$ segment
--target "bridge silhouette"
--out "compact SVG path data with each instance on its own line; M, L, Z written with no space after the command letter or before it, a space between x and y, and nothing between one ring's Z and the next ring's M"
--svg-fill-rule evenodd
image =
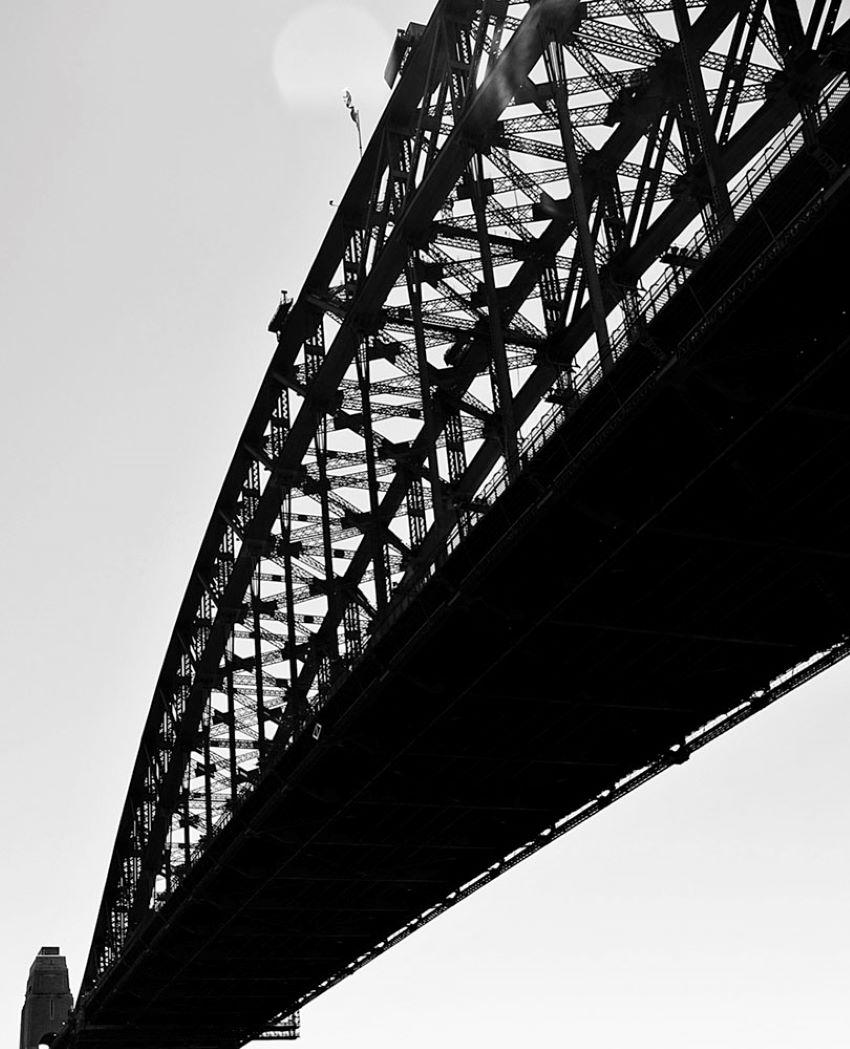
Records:
M428 24L399 32L386 74L393 92L297 297L284 296L269 326L278 343L219 494L164 659L130 781L80 995L51 1043L60 1049L219 1049L296 1036L299 1010L314 997L539 849L850 653L848 313L843 257L850 223L849 26L840 0L587 0L439 0Z

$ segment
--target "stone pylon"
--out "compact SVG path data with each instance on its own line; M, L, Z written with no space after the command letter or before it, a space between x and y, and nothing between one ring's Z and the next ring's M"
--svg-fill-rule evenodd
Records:
M49 1044L64 1022L73 1006L73 999L70 990L67 964L58 947L42 947L30 969L24 1005L22 1011L20 1049L38 1049L39 1045Z

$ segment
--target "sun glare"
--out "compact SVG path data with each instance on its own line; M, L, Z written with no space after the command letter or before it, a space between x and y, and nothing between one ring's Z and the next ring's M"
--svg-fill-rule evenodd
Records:
M394 40L394 27L383 24L357 4L321 1L295 14L284 23L275 43L273 65L275 78L282 98L288 106L304 108L339 107L339 84L346 83L360 108L367 109L383 108L389 93L382 75Z

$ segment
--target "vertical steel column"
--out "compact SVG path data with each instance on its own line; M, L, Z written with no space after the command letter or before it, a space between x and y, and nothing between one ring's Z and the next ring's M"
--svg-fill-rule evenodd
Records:
M613 259L619 251L624 250L628 245L626 234L627 225L617 171L606 171L598 173L602 184L599 202L608 248L609 259ZM617 293L629 331L634 333L638 330L641 320L634 281L629 282L628 276L621 278L616 272L609 269L609 279L618 285Z
M447 396L445 406L445 443L447 455L450 490L454 500L456 500L456 486L465 473L467 465L466 450L461 413L459 408ZM471 519L468 509L459 505L454 501L453 504L461 534L466 534L471 524Z
M258 755L261 764L265 756L266 748L265 728L266 714L265 710L262 653L261 600L261 582L260 561L258 560L255 575L250 592L254 654Z
M329 480L327 469L327 452L328 418L326 411L322 411L321 419L318 420L314 446L319 476L318 483L322 530L322 544L325 579L323 589L327 603L327 613L331 621L338 621L336 614L339 596L333 561L332 538L330 521ZM324 692L329 687L339 655L339 643L338 634L335 629L325 641L325 651L317 652L320 672L320 683Z
M437 446L439 430L435 416L435 406L432 397L429 375L431 367L427 359L427 349L422 314L421 261L417 251L408 261L405 272L416 347L417 369L423 418L423 429L427 451L428 474L433 514L438 527L444 522L447 510L440 471Z
M603 371L607 371L612 363L610 344L604 301L594 251L594 245L589 222L589 211L568 103L567 75L561 44L554 38L547 47L544 57L548 77L551 81L568 176L585 281L588 293L599 357Z
M204 779L204 791L206 836L210 836L213 830L212 791L212 782L214 767L211 758L210 745L211 705L211 698L208 702L207 713L204 720L203 733Z
M360 622L360 609L352 596L346 603L344 614L344 637L346 649L346 660L349 666L358 658L362 651L362 634Z
M190 794L188 782L182 793L183 815L183 839L182 846L184 858L184 867L188 867L191 851L191 836L190 834L191 828ZM187 775L191 775L191 770L188 770Z
M489 366L491 379L491 385L501 441L509 478L515 477L519 468L518 457L517 430L513 409L513 395L509 366L505 346L500 303L496 286L486 210L487 209L482 156L477 152L471 160L469 178L481 258L484 288L487 305L490 340Z
M233 639L232 634L226 664L228 747L231 807L234 807L238 796L238 771L236 747L236 720L235 691L233 673L233 658L234 654Z
M424 154L424 168L427 169L438 137L435 128L439 122L439 115L433 121L430 114L428 102L434 88L435 80L439 67L440 34L435 34L429 57L429 62L422 99L416 117L416 125L413 131L410 149L410 164L404 192L406 198L414 189L416 177ZM437 106L437 114L441 113L444 102L446 86L445 81L440 81L440 95ZM426 135L426 131L432 131L430 137Z
M372 556L375 578L376 606L379 614L385 609L389 598L389 578L386 546L383 534L385 525L380 516L380 494L378 488L377 470L370 391L370 368L369 351L372 343L370 336L361 336L356 353L356 370L360 395L362 419L362 433L365 449L369 510L367 527L372 549Z
M294 580L293 560L297 547L293 540L292 525L292 485L289 479L283 483L279 519L280 533L279 558L283 561L286 634L286 649L289 665L289 686L286 691L286 714L300 717L304 711L304 698L298 696L294 686L298 676L297 653L298 642L295 615ZM291 414L290 391L285 387L280 393L272 431L273 455L276 463L283 450L284 443L291 427Z
M455 120L460 118L466 103L472 70L472 50L470 41L469 24L458 16L445 18L445 39L449 76L449 95Z
M676 117L671 110L659 117L647 139L647 146L642 159L641 172L627 224L626 237L632 244L640 239L648 228L657 197L664 160L667 154Z
M320 507L323 559L325 574L323 589L327 604L327 614L331 620L337 620L337 587L334 569L330 521L329 484L327 465L328 405L323 403L318 408L313 446L318 472L318 492ZM308 389L321 367L325 354L325 346L323 316L318 312L316 325L311 335L305 342L305 363L306 385ZM321 689L327 691L339 653L338 635L335 630L327 640L325 651L316 651Z
M726 180L723 173L714 124L709 108L701 69L698 58L694 55L691 43L691 25L686 0L673 0L673 7L691 110L695 125L701 158L706 170L712 208L712 219L706 224L715 241L727 231L734 218Z
M423 485L420 476L410 476L407 498L407 506L410 544L412 549L416 550L424 540L427 533L426 511ZM414 467L401 466L400 469L414 469Z
M768 0L778 42L784 58L787 58L804 45L805 39L800 13L797 0Z
M303 714L304 698L297 693L295 687L298 676L298 666L297 659L298 641L295 616L294 581L293 558L295 554L295 546L292 536L292 489L288 489L282 502L281 515L281 527L284 565L284 578L286 617L286 640L290 677L290 685L287 691L287 713L298 715Z
M841 6L842 0L830 0L829 5L823 25L818 43L818 47L822 47L825 41L829 40L833 33L838 14ZM816 24L814 24L813 35L817 28Z
M741 37L745 24L747 29L740 51L739 57L735 62L729 61L720 84L713 118L716 122L719 117L720 107L725 97L727 109L717 138L720 146L725 146L731 135L734 120L744 84L743 72L750 63L753 49L758 38L758 30L763 20L766 0L756 0L739 17L733 42L733 47L739 35L737 29L741 27ZM727 93L727 84L730 85Z

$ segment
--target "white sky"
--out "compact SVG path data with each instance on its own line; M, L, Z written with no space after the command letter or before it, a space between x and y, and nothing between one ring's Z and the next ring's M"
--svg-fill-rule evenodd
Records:
M15 1046L27 969L41 944L61 944L78 986L129 773L159 666L204 526L274 342L264 330L282 286L297 290L356 161L356 137L339 95L350 88L369 130L386 95L382 71L396 26L428 18L432 0L329 3L292 0L8 0L0 6L0 349L2 353L0 574L7 598L0 607L5 729L0 738L0 1041ZM794 695L548 849L311 1005L303 1014L304 1049L489 1045L748 1049L846 1046L850 978L848 666Z

